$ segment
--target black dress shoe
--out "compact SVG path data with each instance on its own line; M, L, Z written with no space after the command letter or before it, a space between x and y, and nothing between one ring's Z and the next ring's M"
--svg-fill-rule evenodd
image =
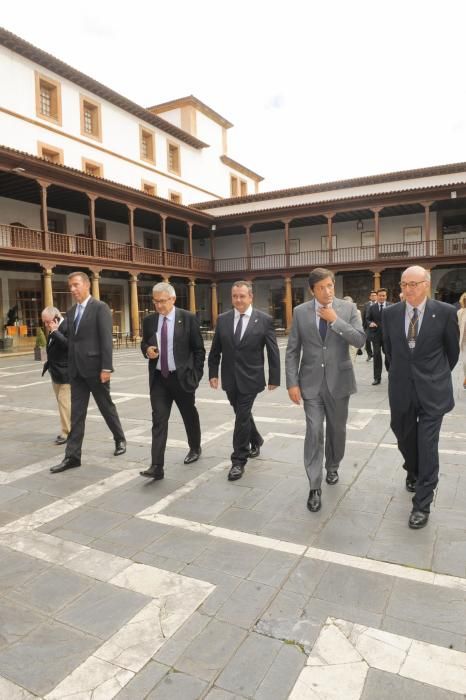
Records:
M248 455L249 458L257 458L260 454L260 446L256 445L251 445Z
M413 510L410 515L409 520L409 527L412 529L420 529L426 526L429 518L429 513Z
M142 476L151 478L155 480L162 480L164 477L164 470L163 466L153 465L148 469L144 471L140 471L140 475Z
M369 355L366 360L368 362L372 360L373 358L373 356L371 355Z
M381 380L379 379L377 379L372 382L372 386L379 385L381 384Z
M115 444L114 456L118 456L124 454L126 451L126 441L124 440L117 440L116 439Z
M199 458L201 456L202 450L201 448L196 449L198 450L190 449L184 460L184 464L190 464L196 462Z
M82 463L78 460L73 458L66 458L66 456L60 464L50 468L50 473L59 473L72 468L80 467Z
M307 508L312 512L316 512L320 510L321 506L321 489L311 489L309 493L307 504Z
M244 466L242 465L232 465L228 475L228 479L229 481L233 481L237 480L241 478L244 472Z
M337 471L335 470L328 470L326 476L326 483L330 485L332 485L336 484L339 480L339 476Z
M66 443L68 438L60 435L56 437L55 442L56 445L62 445Z
M417 479L413 477L408 476L406 479L406 490L409 492L414 493L416 490L416 485Z

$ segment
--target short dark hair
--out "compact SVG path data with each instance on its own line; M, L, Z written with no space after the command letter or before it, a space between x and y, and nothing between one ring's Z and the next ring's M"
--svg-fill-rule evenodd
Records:
M314 269L310 272L308 280L309 288L312 290L315 284L329 277L331 278L333 283L335 283L335 277L332 271L324 268L319 267Z
M385 288L382 287L378 289L376 293L379 294L377 293L383 292L388 293L388 290Z
M248 281L242 280L240 280L233 283L232 287L246 286L251 293L252 291L252 283Z
M375 290L371 290L370 293L370 295L375 294L377 294L377 291Z
M81 277L82 280L90 285L91 284L89 276L85 272L81 271L77 271L70 273L68 276L68 280L69 280L77 276Z

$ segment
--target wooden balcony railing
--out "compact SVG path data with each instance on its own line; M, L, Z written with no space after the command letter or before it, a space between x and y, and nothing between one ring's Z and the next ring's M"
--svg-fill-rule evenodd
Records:
M401 242L360 247L361 246L342 248L330 251L313 250L290 254L281 253L249 258L245 256L214 260L186 255L176 252L155 250L113 241L93 240L85 234L64 234L6 225L0 225L0 248L51 253L67 256L97 258L102 261L115 261L181 270L188 272L221 273L244 273L258 271L281 271L297 269L307 269L317 266L394 262L404 264L409 261L423 258L462 257L466 259L466 237L406 243Z

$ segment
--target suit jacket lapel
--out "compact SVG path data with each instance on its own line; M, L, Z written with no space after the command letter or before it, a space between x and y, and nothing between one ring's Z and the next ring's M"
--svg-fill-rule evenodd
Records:
M310 330L312 335L323 345L323 341L319 329L316 322L316 301L317 300L313 299L310 304Z
M429 299L427 298L421 325L418 332L416 339L416 344L413 352L415 352L418 347L418 343L420 338L422 339L427 331L429 327L432 323L432 316L433 318L432 310L432 306Z
M184 332L184 325L181 313L179 309L175 306L175 312L173 342L174 353L177 342L181 342Z
M257 313L255 309L253 308L245 330L241 338L240 343L241 344L244 340L247 335L248 337L252 330L253 326L257 321Z

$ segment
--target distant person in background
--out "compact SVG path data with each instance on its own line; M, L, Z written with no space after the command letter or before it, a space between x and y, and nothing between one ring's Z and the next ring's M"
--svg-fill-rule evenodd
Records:
M460 334L460 349L462 362L463 366L462 370L462 383L463 389L466 389L466 292L464 292L459 299L459 308L457 312ZM461 383L461 378L459 384Z
M368 338L371 340L373 349L373 372L374 380L372 386L381 384L382 368L382 351L385 354L383 338L383 316L385 309L392 305L387 300L387 288L381 288L377 291L376 298L376 302L370 307L366 316ZM389 358L385 355L385 366L387 373L389 369Z
M46 350L47 354L47 360L43 367L42 376L48 371L51 377L52 385L58 405L61 425L61 431L55 440L55 444L60 445L66 443L70 432L71 414L71 391L68 370L68 323L57 308L49 306L42 311L41 317L48 334Z
M361 348L357 348L353 345L349 345L349 351L353 364L354 364L358 355L362 355L363 353ZM349 302L354 303L352 297L348 295L343 297L343 300ZM362 325L362 316L360 311L356 306L356 310L358 317Z
M367 315L368 311L375 302L376 304L377 296L376 291L372 290L370 293L369 299L364 306L362 314L362 320L363 328L366 334L366 339L365 348L367 355L367 361L372 360L373 354L372 343L368 336L368 326Z

